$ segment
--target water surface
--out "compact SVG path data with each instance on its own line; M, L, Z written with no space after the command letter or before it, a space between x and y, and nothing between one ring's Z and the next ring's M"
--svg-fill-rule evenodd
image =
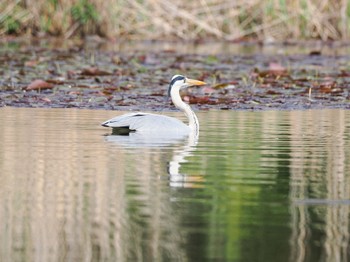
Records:
M0 261L224 261L347 261L349 257L350 157L350 111L332 110L282 112L278 111L252 112L218 111L199 112L198 116L202 126L198 143L190 139L163 141L110 136L110 130L99 126L101 122L123 112L113 111L96 111L65 109L34 109L2 108L0 112L0 171ZM180 113L166 113L183 119Z

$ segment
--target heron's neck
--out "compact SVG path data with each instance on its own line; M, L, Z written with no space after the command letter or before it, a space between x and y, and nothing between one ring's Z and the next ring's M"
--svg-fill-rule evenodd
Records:
M185 114L188 118L189 122L189 126L191 129L193 131L197 133L199 130L199 124L198 119L194 112L189 105L183 102L179 93L180 92L174 92L172 95L172 100L175 106L185 113Z

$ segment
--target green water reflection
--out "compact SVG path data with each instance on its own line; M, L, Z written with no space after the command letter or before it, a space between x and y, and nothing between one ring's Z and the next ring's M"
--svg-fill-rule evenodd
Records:
M347 261L349 256L350 158L350 111L334 110L283 112L238 112L220 111L198 112L201 129L199 143L189 140L155 142L141 138L105 136L110 130L99 127L99 123L119 113L104 111L5 108L0 110L1 125L0 130L0 221L0 261L250 261Z

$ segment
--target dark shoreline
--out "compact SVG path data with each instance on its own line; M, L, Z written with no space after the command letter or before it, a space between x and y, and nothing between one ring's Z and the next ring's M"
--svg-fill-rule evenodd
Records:
M47 42L40 42L36 45L14 42L13 46L2 42L0 46L0 106L58 108L78 108L116 110L170 111L175 109L166 97L167 86L172 75L179 74L205 81L209 84L202 88L191 88L183 92L183 98L197 110L217 109L222 110L295 110L337 108L350 109L350 57L345 51L350 47L344 43L337 45L347 49L343 50L327 45L327 51L318 46L313 49L308 45L306 50L302 45L299 54L294 44L291 50L289 45L268 46L263 49L256 45L248 45L226 43L230 50L219 52L212 50L208 55L204 49L199 52L194 45L186 51L186 48L178 50L171 45L165 45L156 52L156 47L139 45L136 49L131 48L127 50L102 47L93 42L77 45L68 42L63 46L51 45Z

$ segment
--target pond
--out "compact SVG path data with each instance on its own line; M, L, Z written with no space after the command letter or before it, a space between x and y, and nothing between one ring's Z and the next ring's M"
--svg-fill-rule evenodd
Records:
M198 142L189 139L168 141L134 139L130 136L110 136L110 129L99 126L101 122L124 112L115 111L66 109L26 109L6 107L0 110L0 164L1 168L0 183L0 261L218 261L345 261L349 260L350 168L350 111L339 110L279 111L247 112L239 111L198 111L201 128ZM181 113L163 113L183 119Z

